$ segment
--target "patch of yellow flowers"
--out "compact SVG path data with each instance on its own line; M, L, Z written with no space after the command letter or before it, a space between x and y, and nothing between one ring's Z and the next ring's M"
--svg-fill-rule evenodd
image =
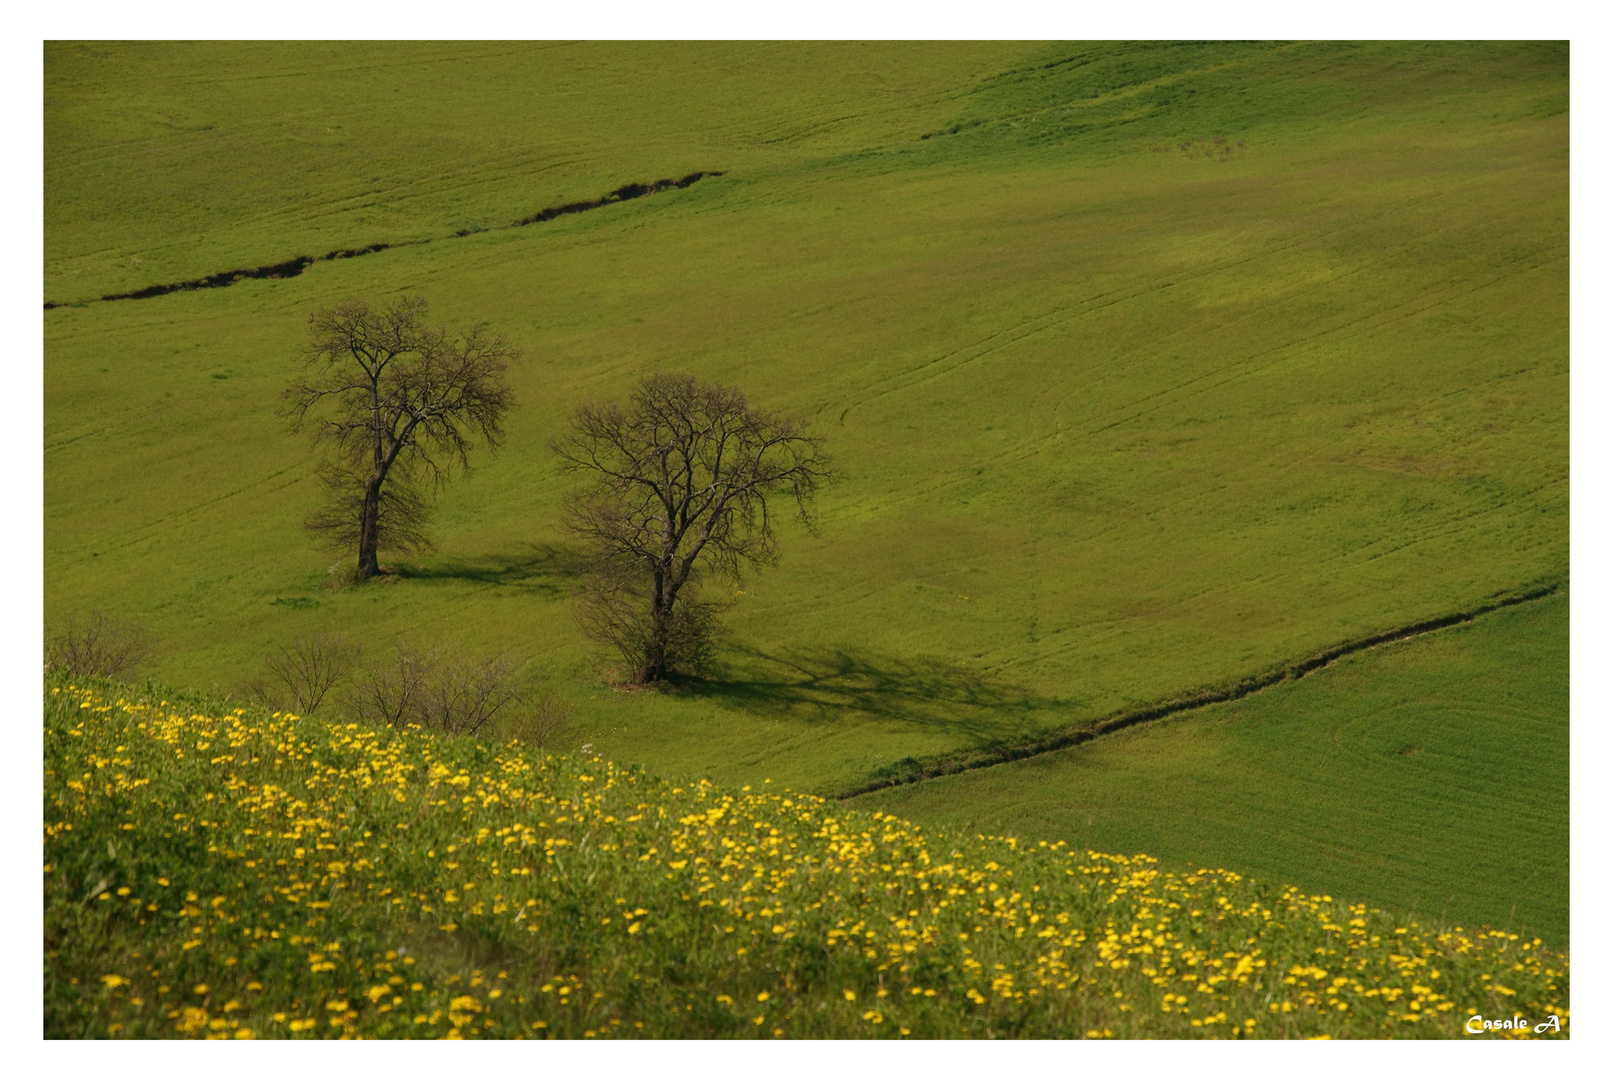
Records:
M939 839L904 821L796 793L663 783L596 757L552 757L528 748L272 714L190 710L101 689L58 683L45 696L46 1033L71 1036L262 1037L1319 1037L1458 1036L1470 1015L1558 1017L1566 1035L1567 961L1512 933L1400 926L1364 906L1249 882L1226 870L1166 873L1153 861L991 837Z

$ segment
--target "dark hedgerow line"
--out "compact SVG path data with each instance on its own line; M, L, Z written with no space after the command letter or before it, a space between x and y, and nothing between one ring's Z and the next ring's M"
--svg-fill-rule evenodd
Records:
M395 243L379 242L362 247L333 250L321 257L300 255L284 262L252 268L225 271L183 282L152 285L128 292L107 294L79 304L132 299L146 299L176 292L225 287L245 280L299 277L314 262L353 258L399 247L431 243L433 238ZM594 200L546 208L509 224L488 229L460 229L451 235L434 239L460 238L479 232L516 228L550 221L561 216L578 213L638 198L661 191L684 189L704 178L724 175L724 171L700 171L679 178L624 185ZM70 302L48 300L43 306L44 311L69 306Z
M724 175L723 171L706 171L693 173L676 180L664 179L645 184L627 184L593 201L573 203L558 207L547 208L505 227L510 228L545 222L564 215L577 213L598 208L615 203L634 199L663 190L686 188L704 178ZM455 236L466 235L469 230L463 230Z
M249 269L230 270L185 282L153 285L129 292L104 295L98 299L105 301L125 299L144 299L176 292L229 286L240 280L253 279L287 278L300 275L315 261L314 257L303 255L286 262ZM48 309L64 305L48 301L44 306Z
M1030 741L920 759L910 757L883 767L871 779L828 797L843 800L893 787L1018 761L1078 745L1123 729L1214 704L1238 700L1285 681L1297 680L1341 658L1365 650L1469 622L1488 613L1555 594L1566 584L1558 579L1524 587L1468 609L1345 642L1301 660L1221 686L1205 688L1190 695L1119 712L1098 720L1057 728L1047 734Z

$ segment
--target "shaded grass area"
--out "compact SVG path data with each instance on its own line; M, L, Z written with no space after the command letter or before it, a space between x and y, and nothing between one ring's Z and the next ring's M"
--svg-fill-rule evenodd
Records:
M1348 657L1298 683L1284 683L1235 703L1216 705L1045 756L868 795L853 802L948 830L1005 832L1027 841L1056 838L1100 850L1149 850L1167 867L1235 866L1252 875L1295 881L1308 890L1351 890L1378 907L1443 923L1489 922L1567 946L1569 930L1568 595L1557 595L1487 614L1475 622Z
M735 1038L1458 1037L1471 1014L1514 1009L1568 1019L1567 958L1513 932L1434 928L1327 896L1251 881L1225 869L1163 874L1149 857L1073 853L1065 845L940 836L896 818L774 788L664 782L592 755L551 757L525 747L222 707L194 696L47 680L44 721L44 1020L46 1037Z
M586 571L586 555L578 549L565 543L544 542L521 545L519 550L475 556L438 556L421 565L402 563L387 568L386 572L400 579L424 582L459 582L536 592L552 599L568 595L571 585Z

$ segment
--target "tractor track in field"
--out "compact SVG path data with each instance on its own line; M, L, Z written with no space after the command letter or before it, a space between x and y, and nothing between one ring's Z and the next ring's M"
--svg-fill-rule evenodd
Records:
M481 229L464 229L439 237L395 242L379 242L358 248L335 249L322 256L300 255L283 262L221 272L182 282L152 285L126 292L108 294L80 301L45 301L43 310L102 302L145 299L181 292L230 286L240 281L297 277L315 263L359 257L395 248L415 246L487 232L519 228L635 199L661 191L683 189L705 178L725 175L723 171L700 171L679 178L626 184L593 200L548 207L513 222Z
M1089 742L1104 735L1215 704L1239 700L1284 682L1298 680L1338 660L1363 651L1467 623L1492 612L1553 595L1567 588L1565 579L1529 585L1466 609L1338 644L1302 660L1285 664L1228 684L1202 689L1186 696L1115 712L1097 720L1052 730L1034 740L921 759L910 758L888 767L889 771L849 788L827 795L831 799L845 800L891 788L1028 759Z

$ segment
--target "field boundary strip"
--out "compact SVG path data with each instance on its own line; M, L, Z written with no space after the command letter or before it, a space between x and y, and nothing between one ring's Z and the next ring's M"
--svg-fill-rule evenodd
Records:
M1491 612L1552 596L1566 588L1566 580L1557 579L1531 584L1490 599L1473 607L1341 643L1297 662L1287 663L1227 684L1201 689L1188 695L1117 712L1094 721L1057 728L1033 740L922 759L909 758L888 767L889 771L827 797L843 800L891 788L1028 759L1072 747L1124 729L1215 704L1239 700L1283 682L1298 680L1340 659L1370 649L1471 622Z
M638 198L665 190L684 189L704 178L723 176L724 171L699 171L680 178L626 184L593 200L570 203L546 208L508 224L475 229L461 229L443 236L396 242L379 242L356 248L335 249L322 256L300 255L282 262L220 272L182 282L152 285L126 292L108 294L80 301L45 301L43 310L101 302L134 299L146 299L178 292L227 287L240 281L295 277L301 275L314 263L359 257L395 248L421 245L440 240L460 238L482 232L500 231L547 222L559 217L579 213Z

